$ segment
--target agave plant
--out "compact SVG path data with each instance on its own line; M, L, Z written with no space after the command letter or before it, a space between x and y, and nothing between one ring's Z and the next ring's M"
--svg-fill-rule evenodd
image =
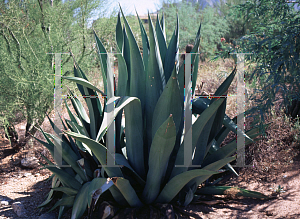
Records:
M99 98L85 98L88 109L88 114L81 103L71 92L69 96L75 112L73 114L66 103L70 120L65 119L63 134L54 135L41 131L47 141L37 140L46 146L54 157L54 147L62 147L61 154L63 166L59 167L44 157L48 164L43 166L53 172L52 189L44 203L40 207L47 205L58 193L60 198L52 208L60 207L59 219L67 209L72 207L72 218L80 218L87 209L90 215L100 197L110 194L116 204L120 206L138 207L158 203L176 203L185 206L198 198L197 194L205 189L197 191L199 186L213 175L218 174L220 169L224 167L238 175L229 163L235 160L236 145L235 140L220 148L220 145L230 131L238 132L246 137L246 144L251 143L255 137L259 135L259 129L255 128L245 133L237 128L235 119L231 120L225 113L226 105L226 98L194 99L192 105L193 112L196 116L191 128L184 133L184 91L184 81L185 63L179 66L178 45L179 18L170 43L166 44L164 17L157 19L155 28L149 15L149 37L139 17L143 48L142 55L129 25L121 9L124 25L123 29L121 23L121 16L119 12L116 28L116 32L118 71L118 85L114 85L108 54L99 38L94 34L101 64L104 92L97 88L89 81L79 66L75 62L74 71L75 77L63 77L76 83L82 95L86 97L104 95L106 99L103 106ZM194 92L197 78L199 57L200 31L200 25L191 54L192 72L192 92ZM215 96L225 96L237 70L234 70L216 91ZM108 150L107 129L115 123L115 151ZM186 141L192 148L193 153L188 161L189 165L184 165ZM243 195L259 198L266 198L260 193L244 192ZM220 187L210 187L209 193L220 193ZM115 165L107 165L108 159L114 159ZM55 124L50 120L52 127L56 130ZM114 111L108 110L114 104ZM187 138L189 132L193 139Z

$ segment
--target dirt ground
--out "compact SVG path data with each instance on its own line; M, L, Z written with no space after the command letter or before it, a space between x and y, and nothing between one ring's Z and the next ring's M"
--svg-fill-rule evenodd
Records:
M226 196L208 197L211 201L203 203L192 204L184 208L174 208L180 218L239 218L260 218L300 218L300 178L299 169L300 159L299 152L300 150L299 143L296 139L298 131L293 129L293 125L285 119L283 114L278 114L269 117L268 120L273 122L266 131L266 137L256 143L247 147L247 156L251 161L254 166L237 169L240 177L229 176L224 185L236 186L242 188L257 191L270 196L275 194L274 189L280 185L285 192L280 193L275 199L264 200L224 197ZM27 156L34 156L42 161L40 154L50 157L46 149L42 146L35 142L32 146L27 145L24 149L16 153L11 148L8 141L2 132L0 136L0 201L3 200L9 201L9 205L0 206L0 218L28 218L36 219L46 211L41 212L36 207L43 202L48 191L50 190L51 184L47 179L51 174L48 170L32 169L25 169L21 167L20 160ZM11 202L20 201L25 207L27 214L21 217L17 217L11 207ZM25 128L25 123L21 122L15 126L19 134L24 136ZM42 127L50 133L51 127L46 119ZM42 139L41 135L37 132L36 136Z

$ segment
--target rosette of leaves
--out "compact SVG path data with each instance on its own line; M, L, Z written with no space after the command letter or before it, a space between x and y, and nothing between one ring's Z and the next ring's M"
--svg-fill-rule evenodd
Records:
M192 139L184 138L184 80L185 64L179 66L178 45L179 18L170 42L166 44L164 18L157 20L155 27L149 15L149 37L140 19L139 21L143 45L142 55L130 27L121 9L124 25L123 29L121 23L121 17L119 13L116 28L116 33L118 69L118 82L116 87L114 83L108 54L99 38L94 33L100 61L104 86L103 92L90 83L76 63L74 70L75 77L63 77L76 83L83 96L97 96L101 94L108 98L103 107L99 98L84 98L89 110L88 114L78 99L71 94L71 100L75 113L71 112L66 104L71 119L66 121L64 133L59 137L43 132L46 142L41 141L50 151L53 156L55 147L62 147L61 155L63 167L56 166L45 158L48 163L45 167L54 173L52 188L47 199L41 206L48 205L56 193L60 193L60 198L52 208L60 207L59 218L67 208L72 207L72 218L80 218L86 210L90 215L100 196L110 199L117 205L125 207L138 207L158 203L176 203L185 206L198 198L196 194L198 186L215 174L224 166L236 174L230 163L235 160L234 154L236 150L235 140L220 148L221 143L230 131L238 132L246 137L246 144L251 143L253 138L259 135L259 129L255 128L245 133L241 130L236 130L236 122L225 115L226 103L226 98L200 99L193 100L193 113L198 115L187 133L191 133ZM192 92L194 92L197 78L199 56L198 52L200 41L200 26L191 52L192 74ZM111 152L108 148L106 139L107 129L115 122L115 151ZM214 95L218 96L225 95L235 75L235 69L218 89ZM184 165L184 145L190 145L195 154L188 159L188 165ZM257 198L266 198L263 194L242 193ZM109 158L115 160L115 165L106 165ZM214 190L219 193L219 190L214 187L209 190L212 194ZM124 111L125 127L121 118ZM114 104L114 110L110 111L112 104ZM51 123L55 129L55 124Z

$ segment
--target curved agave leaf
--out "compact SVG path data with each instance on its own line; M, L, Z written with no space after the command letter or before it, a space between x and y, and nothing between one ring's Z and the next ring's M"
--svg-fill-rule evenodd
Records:
M72 212L71 219L77 219L81 218L81 217L84 213L88 205L88 198L87 194L89 189L89 184L90 186L91 182L88 182L84 184L78 192L75 198L74 203L72 208Z
M155 135L150 149L149 160L149 171L148 171L146 184L143 192L143 196L146 204L152 203L157 197L159 193L162 181L168 162L171 153L174 147L175 142L176 138L176 129L175 124L173 120L173 116L171 114L168 119L160 126Z
M182 173L174 177L167 183L163 189L155 202L160 203L169 203L179 192L189 181L199 176L204 176L208 178L209 177L214 174L216 174L219 172L201 169L197 169L199 170L192 170L185 172Z
M78 77L62 76L63 79L66 79L81 85L85 87L89 88L96 91L100 93L104 96L106 95L100 90L88 81L82 78Z

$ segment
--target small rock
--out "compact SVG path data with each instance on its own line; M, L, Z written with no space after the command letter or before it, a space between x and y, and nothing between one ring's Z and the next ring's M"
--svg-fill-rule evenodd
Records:
M36 178L37 177L40 176L40 173L35 173Z
M39 219L56 219L56 215L53 213L45 213L47 214L42 214L42 215L37 218Z
M17 217L22 217L20 216L24 217L26 214L25 209L22 203L20 202L14 202L13 204L12 202L12 207L14 212L19 216Z
M0 204L0 206L5 206L9 205L9 202L7 201L1 201Z
M23 167L30 168L36 168L38 165L39 160L35 157L27 157L29 158L25 158L21 160L21 164Z

